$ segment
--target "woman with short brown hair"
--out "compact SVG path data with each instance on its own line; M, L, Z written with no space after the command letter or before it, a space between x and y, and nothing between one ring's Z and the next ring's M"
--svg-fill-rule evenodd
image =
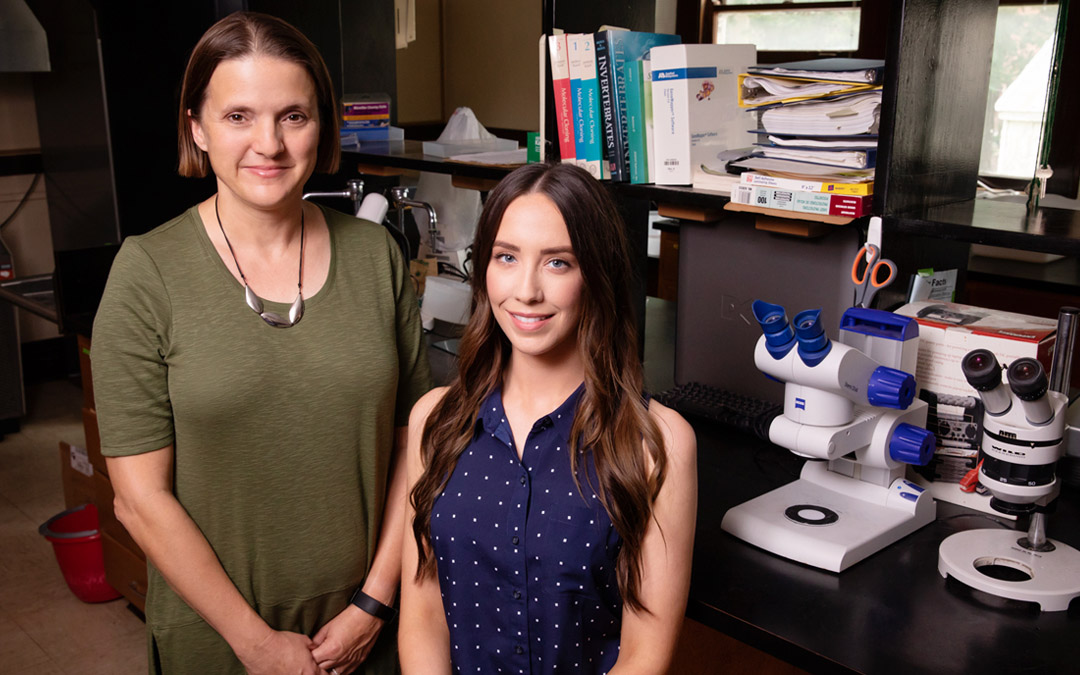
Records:
M334 171L338 160L336 108L325 66L313 45L290 24L263 14L235 13L210 28L195 48L185 74L179 124L181 174L216 176L217 193L161 227L125 241L115 260L94 325L92 356L102 446L115 494L116 515L146 554L150 569L146 608L151 672L172 675L216 673L393 673L397 666L392 634L378 639L392 612L399 581L405 484L401 451L409 408L431 385L416 300L400 250L383 227L302 201L303 186L315 170Z

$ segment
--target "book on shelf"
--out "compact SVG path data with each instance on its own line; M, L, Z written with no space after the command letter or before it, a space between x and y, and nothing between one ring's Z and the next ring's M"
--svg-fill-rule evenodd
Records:
M869 92L843 96L839 98L798 102L765 108L761 113L761 125L768 133L812 136L876 134L878 130L882 95L880 89Z
M548 36L551 62L552 81L560 157L562 162L576 163L576 154L574 132L572 99L566 34Z
M581 52L577 34L565 33L567 59L571 98L571 117L574 136L575 154L575 163L581 166L584 155L584 121L581 97Z
M878 87L872 84L844 82L788 77L765 76L746 73L738 75L739 106L747 108L818 99L868 91Z
M756 48L752 45L693 44L654 47L650 53L652 72L654 131L654 144L656 171L652 178L654 183L664 185L690 185L702 172L701 165L714 160L718 150L740 147L746 144L746 132L754 128L752 117L738 107L737 79L756 59Z
M573 105L573 115L575 130L575 149L577 163L588 171L597 179L601 178L602 149L598 121L598 92L593 34L568 34L567 38Z
M628 166L630 183L641 184L649 182L646 137L646 117L643 77L643 59L626 62L624 68L626 103Z
M611 162L615 152L614 118L612 111L612 89L611 58L607 36L608 31L594 33L594 49L596 61L597 81L599 96L599 116L602 135L602 162L605 169L605 178L611 178Z
M731 192L731 201L738 204L766 208L827 216L838 216L856 218L871 214L873 195L849 195L802 191L768 187L759 187L740 183Z
M814 79L879 84L883 78L885 61L874 59L839 58L824 58L767 65L757 65L747 69L752 73L762 75L796 77L807 79Z
M873 180L855 183L843 183L800 178L781 177L752 171L746 171L739 175L739 182L752 187L773 188L807 192L813 192L862 196L873 194Z
M626 182L630 180L629 174L624 65L628 62L641 59L657 46L679 44L680 36L674 35L611 29L597 32L594 36L597 64L597 70L605 138L605 157L608 161L612 182Z
M656 174L655 155L655 148L653 96L653 90L651 76L652 71L651 62L651 56L641 59L642 67L643 106L645 118L644 125L646 144L646 163L647 177L646 182L651 183Z

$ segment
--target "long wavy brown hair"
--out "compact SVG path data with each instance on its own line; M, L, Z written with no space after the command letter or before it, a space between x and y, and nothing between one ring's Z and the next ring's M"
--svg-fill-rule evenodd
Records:
M570 434L572 472L580 490L578 463L591 454L597 485L592 485L623 541L616 566L621 598L630 609L647 611L640 598L642 544L652 513L652 508L665 477L666 455L662 437L642 398L643 376L639 358L635 313L629 292L633 279L624 224L606 189L583 169L562 163L528 165L512 172L490 193L479 221L473 249L471 316L460 342L457 377L426 420L420 447L425 470L409 495L415 511L413 530L419 554L416 578L435 573L435 562L430 550L430 524L433 505L452 474L461 454L472 440L475 421L483 400L499 385L510 356L510 344L493 317L485 281L494 241L505 211L516 198L533 192L545 195L555 204L564 219L583 278L578 344L585 371L584 386Z

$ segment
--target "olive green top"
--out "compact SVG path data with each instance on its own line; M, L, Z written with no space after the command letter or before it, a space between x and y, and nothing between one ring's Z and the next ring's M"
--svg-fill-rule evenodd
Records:
M236 588L272 627L311 634L344 608L352 591L361 584L374 555L386 493L395 426L405 426L412 405L431 385L414 290L398 247L381 226L326 209L332 253L327 281L315 295L305 298L306 311L298 325L283 329L269 326L245 304L243 286L231 275L211 243L195 207L145 235L127 238L117 256L93 327L92 362L103 455L123 457L175 445L175 494L209 542ZM147 602L152 672L243 672L224 642L172 591L151 564ZM268 302L266 309L287 315L288 305Z

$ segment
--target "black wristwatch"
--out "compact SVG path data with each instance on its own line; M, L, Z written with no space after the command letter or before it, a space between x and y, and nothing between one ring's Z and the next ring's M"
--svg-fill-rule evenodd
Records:
M397 615L397 610L390 606L384 604L363 592L359 587L353 594L350 600L351 603L365 612L375 617L388 622L392 621Z

